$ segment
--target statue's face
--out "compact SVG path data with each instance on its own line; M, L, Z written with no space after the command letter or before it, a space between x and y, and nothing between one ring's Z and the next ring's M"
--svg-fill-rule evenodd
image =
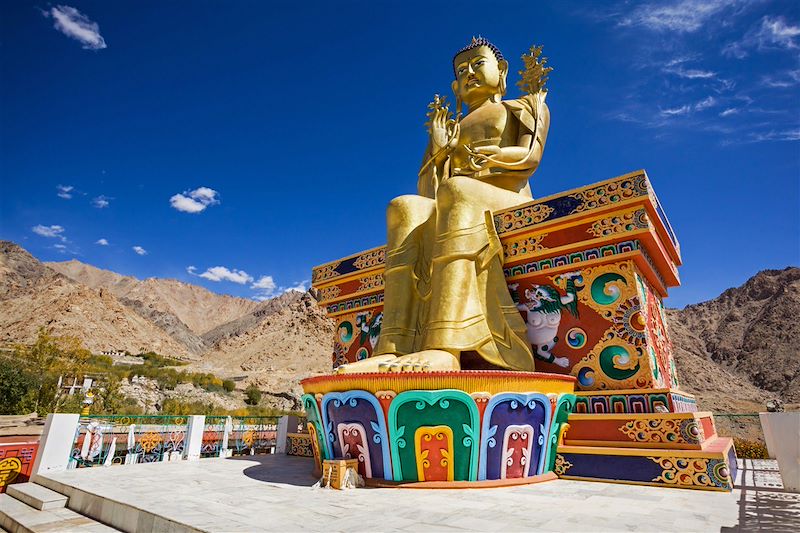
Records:
M501 79L505 76L507 68L506 63L500 64L491 50L485 46L481 46L462 53L455 57L454 64L457 78L453 84L453 91L465 101L477 96L490 96L499 92Z

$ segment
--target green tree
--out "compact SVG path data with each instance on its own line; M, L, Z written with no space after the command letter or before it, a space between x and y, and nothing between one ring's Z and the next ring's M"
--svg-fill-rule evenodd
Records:
M222 385L225 391L229 393L234 391L235 389L235 383L233 380L227 379L222 382Z
M30 397L30 393L37 388L37 378L31 373L18 361L3 358L0 362L0 414L4 415L25 414L30 411L30 402L26 402L26 398Z
M262 396L261 392L255 384L250 384L245 390L245 403L249 405L257 405L260 401Z
M36 380L34 386L28 391L25 401L29 402L30 408L41 415L58 411L61 404L66 398L59 389L58 382L60 377L66 378L73 377L82 380L86 365L91 356L90 352L84 348L80 340L74 337L54 337L50 335L42 328L39 332L36 342L31 346L18 346L15 350L14 356Z

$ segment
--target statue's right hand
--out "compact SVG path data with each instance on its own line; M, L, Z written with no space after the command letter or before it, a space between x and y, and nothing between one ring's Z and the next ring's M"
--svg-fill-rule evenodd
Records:
M436 109L436 111L430 122L429 131L433 152L436 153L443 149L448 143L447 111L443 108Z

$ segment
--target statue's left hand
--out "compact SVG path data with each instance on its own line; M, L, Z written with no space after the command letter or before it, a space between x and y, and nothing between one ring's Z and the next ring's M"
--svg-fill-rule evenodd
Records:
M477 171L491 168L495 168L511 170L518 170L529 167L535 167L538 162L530 162L526 160L526 156L530 155L527 148L521 146L501 147L494 145L473 148L468 146L464 147L469 155L469 164L472 169Z
M503 163L491 157L501 153L502 148L496 145L490 145L473 148L465 145L465 149L469 155L469 163L471 168L476 171L499 166Z

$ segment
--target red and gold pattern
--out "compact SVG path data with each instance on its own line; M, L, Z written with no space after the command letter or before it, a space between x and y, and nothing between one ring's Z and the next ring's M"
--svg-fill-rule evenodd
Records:
M441 426L422 427L418 428L415 433L417 472L419 481L454 481L454 473L453 430L448 426L440 425Z

